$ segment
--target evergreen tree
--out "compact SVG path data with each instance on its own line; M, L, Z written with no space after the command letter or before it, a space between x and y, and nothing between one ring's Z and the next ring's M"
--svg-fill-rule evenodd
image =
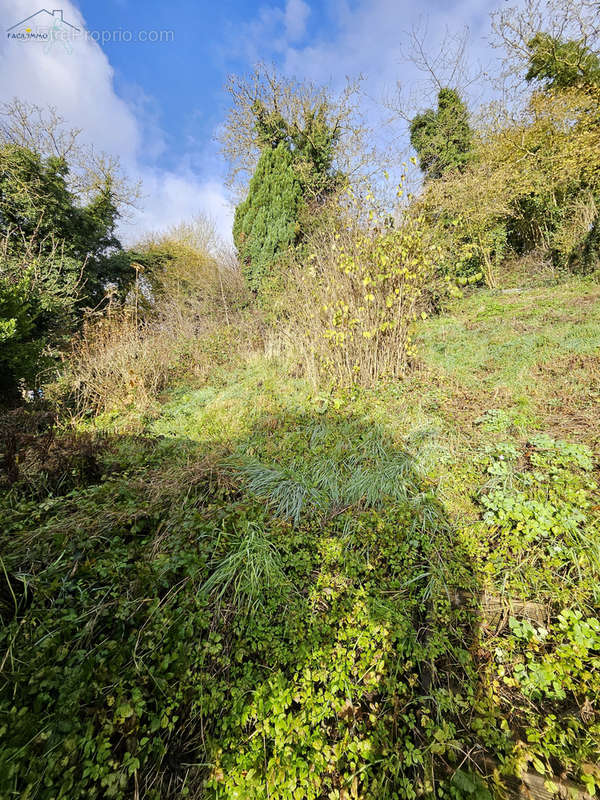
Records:
M257 139L261 154L249 186L248 196L236 209L233 232L235 242L249 286L253 291L257 291L273 265L283 252L298 242L302 233L301 213L309 206L317 206L338 187L342 177L333 170L333 163L339 131L328 124L326 104L304 108L302 125L287 122L279 112L267 110L263 104L256 102L253 108Z
M298 176L294 168L294 157L286 141L281 141L274 147L264 146L254 174L250 182L248 196L236 209L233 230L234 241L238 250L245 276L251 289L257 292L277 256L296 243L299 232L298 218L303 202L303 192Z
M410 124L410 141L418 156L420 167L428 179L439 178L446 172L456 170L462 171L472 157L472 133L468 120L468 112L465 104L455 90L443 87L438 94L438 110L429 109L415 117Z

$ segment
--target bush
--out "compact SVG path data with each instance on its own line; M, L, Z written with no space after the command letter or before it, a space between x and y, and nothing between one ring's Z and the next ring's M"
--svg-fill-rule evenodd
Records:
M499 124L481 136L477 144L477 160L461 174L454 173L428 183L422 201L430 220L450 223L476 256L489 286L494 287L498 279L502 259L511 251L521 256L535 250L549 255L555 267L588 272L598 264L598 200L600 192L597 139L600 123L598 115L599 89L592 87L534 93L520 120Z
M225 245L216 233L213 222L207 217L200 215L190 221L181 223L161 233L150 236L134 248L130 254L138 270L141 283L139 300L147 300L149 307L167 301L189 308L194 307L194 313L209 314L226 320L230 310L246 302L243 281L238 262L230 248Z
M73 259L62 257L56 250L46 255L27 252L20 256L9 255L5 251L0 257L0 402L10 404L19 402L22 390L35 390L38 386L40 374L55 363L58 348L65 345L74 327L75 307L78 294L79 266Z
M299 258L292 263L288 285L289 321L288 338L303 360L307 373L315 379L334 380L342 384L369 384L381 377L398 377L406 371L412 353L410 330L418 314L424 313L429 292L433 290L437 250L429 238L421 217L407 213L398 226L372 208L368 211L370 199L350 196L350 203L338 202L325 224L315 231Z
M150 238L131 251L138 273L138 279L124 306L112 306L105 315L89 315L80 335L75 339L56 391L67 392L79 412L93 411L100 412L129 408L142 412L150 408L172 379L179 377L201 382L211 369L236 357L244 346L245 324L241 312L246 297L237 261L221 246L208 219L198 218L188 224L182 224L162 234ZM219 347L214 346L214 337L219 338Z

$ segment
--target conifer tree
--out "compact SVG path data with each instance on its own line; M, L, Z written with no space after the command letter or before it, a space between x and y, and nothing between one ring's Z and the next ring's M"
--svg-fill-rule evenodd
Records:
M410 141L417 153L420 167L428 179L438 178L448 171L457 170L462 171L471 159L472 153L472 133L468 120L468 111L457 91L449 88L442 88L438 95L438 110L429 109L415 117L410 124Z
M298 218L303 202L302 186L294 167L294 158L286 142L280 141L274 148L268 144L264 146L255 172L251 180L247 197L236 209L233 231L234 239L248 284L253 291L258 291L276 257L297 241L299 231Z

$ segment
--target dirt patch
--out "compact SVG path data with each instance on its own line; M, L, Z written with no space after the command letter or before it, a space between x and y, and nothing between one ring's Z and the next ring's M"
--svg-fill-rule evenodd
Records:
M537 410L547 430L554 435L584 442L597 450L600 446L600 356L574 355L559 357L550 362L536 364L531 371L537 385L539 398Z

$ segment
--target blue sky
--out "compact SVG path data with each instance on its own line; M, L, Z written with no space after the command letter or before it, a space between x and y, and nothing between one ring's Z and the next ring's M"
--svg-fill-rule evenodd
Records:
M228 0L195 3L176 0L167 3L156 0L54 0L66 19L88 31L131 31L134 40L138 31L172 31L172 41L155 42L82 40L75 42L71 54L55 48L49 53L37 42L0 40L0 101L16 97L43 105L53 104L69 123L82 129L82 136L101 149L118 155L129 174L144 183L144 205L123 230L126 240L201 212L213 215L222 235L230 236L232 201L224 182L226 168L213 137L226 114L228 99L223 87L228 73L249 71L258 60L276 64L286 74L340 88L347 77L364 76L365 106L371 123L381 136L386 113L381 102L395 91L397 81L424 104L428 98L424 76L407 60L409 32L412 26L426 27L428 47L435 52L446 33L470 28L469 61L488 67L493 54L485 37L489 34L489 12L505 0L397 0L263 0L257 3ZM3 29L38 11L38 0L0 0ZM407 146L400 123L395 132L399 148Z
M144 110L165 133L167 146L157 161L165 167L172 168L183 153L193 154L207 146L225 111L226 101L222 88L227 71L247 68L243 58L238 58L235 50L236 28L251 24L255 12L245 3L232 0L197 4L179 1L166 3L152 0L142 3L123 0L88 0L78 4L90 30L116 29L173 31L173 41L162 43L105 43L103 49L115 71L115 90L134 104L142 91L146 94Z

